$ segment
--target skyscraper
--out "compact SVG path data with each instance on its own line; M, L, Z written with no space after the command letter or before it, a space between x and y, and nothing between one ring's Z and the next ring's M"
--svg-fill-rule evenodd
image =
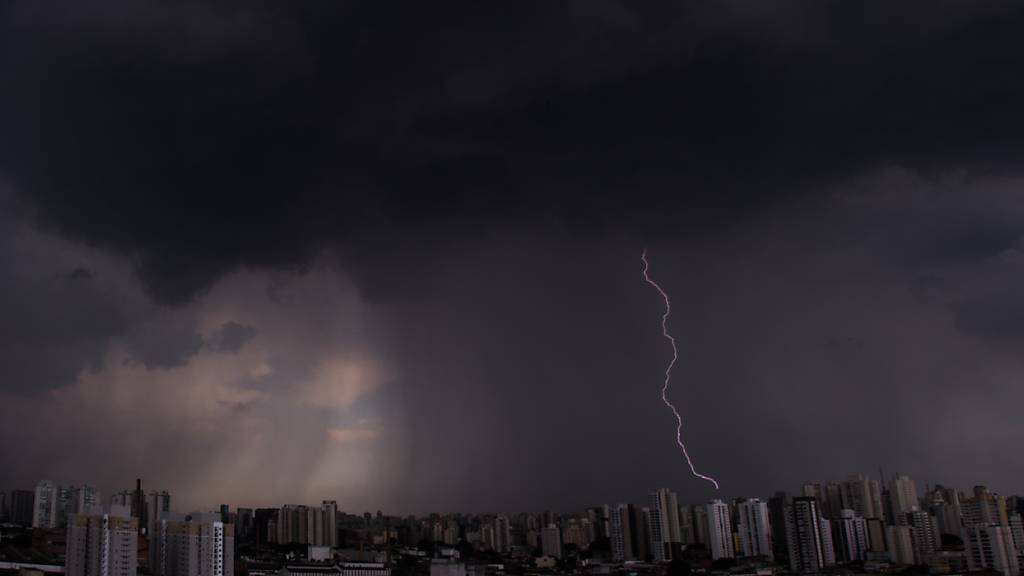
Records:
M1020 569L1016 548L1013 543L1010 529L998 524L978 524L965 528L965 544L967 552L968 566L970 570L989 569L999 571L1005 576L1018 576Z
M763 557L770 561L774 560L768 504L756 498L741 501L738 505L738 521L737 530L742 555L748 557Z
M510 522L507 516L499 514L495 518L494 526L495 528L495 550L500 553L508 553L511 549L511 545L512 539Z
M72 487L71 490L72 499L70 512L76 514L91 514L94 508L101 505L101 499L100 494L92 485L84 485L77 487Z
M234 529L232 525L220 522L218 515L198 515L186 521L175 521L164 519L156 523L154 535L150 542L150 572L156 576L232 576L234 564Z
M919 503L916 485L914 481L909 477L904 475L895 476L890 485L890 497L892 504L894 514L898 515L913 511L919 508Z
M611 535L610 536L613 560L617 562L622 562L635 559L632 538L632 531L631 523L632 519L629 506L625 504L621 504L611 509L610 527Z
M631 517L631 524L630 522L632 544L635 558L639 560L646 560L650 554L650 541L648 531L647 508L637 508L632 505L628 505Z
M843 562L862 561L866 559L869 546L867 528L867 524L864 518L856 514L855 510L845 509L840 511L839 518L834 521L835 528L834 533L837 550L837 558Z
M676 494L665 487L648 494L648 506L652 512L652 518L657 518L660 526L651 528L652 552L658 561L672 559L673 544L678 544L682 542L680 530L678 498ZM659 545L654 544L656 539L660 542L660 553L657 549Z
M824 488L824 502L821 502L821 513L824 518L833 519L839 518L840 512L844 507L842 486L836 482L828 482Z
M793 499L791 506L786 509L786 528L791 569L795 572L808 573L819 572L822 568L834 564L834 551L828 523L819 515L816 498L806 496Z
M788 563L788 552L786 528L786 509L790 504L788 493L779 491L768 500L769 515L773 544L773 551L776 559L783 563Z
M334 548L338 546L337 525L337 503L333 500L324 500L318 513L319 519L316 525L313 544L321 546L326 546Z
M170 511L170 494L166 491L151 491L147 500L147 534L153 534L155 529L155 524L161 520L168 518Z
M712 558L716 560L722 558L733 558L735 554L733 544L730 512L729 505L717 499L706 504L706 509L709 527L709 547Z
M994 493L984 486L974 486L974 497L961 499L961 509L964 526L970 526L980 524L998 524L1002 526L1008 526L1008 515L1005 497Z
M112 514L82 515L73 514L69 517L66 556L66 575L71 576L135 576L137 571L137 558L138 526L137 519L117 516Z
M889 526L886 528L887 538L887 547L891 563L899 565L910 565L914 563L914 551L913 540L911 534L910 527L904 524L902 525Z
M252 508L238 507L235 519L235 532L236 544L240 541L245 542L251 542L254 537L254 512Z
M562 558L562 543L560 530L558 526L553 523L546 525L542 532L542 550L544 555L560 559Z
M9 510L9 514L11 522L22 526L31 526L34 521L34 507L35 493L31 490L16 490L11 491Z
M148 527L147 519L146 500L145 494L142 489L141 483L141 479L137 477L136 487L131 496L131 513L132 517L139 518L139 529Z
M941 542L937 525L934 518L926 511L917 510L907 513L907 523L910 527L914 553L914 564L924 564L940 546Z
M872 518L883 518L884 514L881 495L882 491L878 481L862 474L850 476L847 480L842 483L843 502L845 507L853 510L859 516L865 519Z
M649 494L649 506L644 509L647 526L647 532L649 540L650 552L654 561L658 562L667 561L671 559L670 555L671 551L665 539L665 534L666 530L664 521L661 514L661 508L657 501L656 493Z
M481 530L480 534L482 543L485 549L490 550L497 550L497 545L495 535L495 530L493 524L486 523L481 526Z
M37 485L35 489L34 507L32 519L32 528L53 528L58 526L57 522L58 496L58 488L52 481L46 480L42 480Z

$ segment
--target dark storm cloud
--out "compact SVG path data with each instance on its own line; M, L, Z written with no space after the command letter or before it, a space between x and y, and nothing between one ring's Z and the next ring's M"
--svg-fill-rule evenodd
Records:
M196 331L193 318L179 318L172 315L157 314L147 321L134 326L128 335L128 348L132 356L131 362L140 362L148 369L160 368L165 369L183 366L194 356L199 353L203 345L203 337Z
M233 321L229 321L224 324L210 336L205 340L205 345L215 352L223 352L236 353L249 341L257 335L258 331L255 327L241 324Z
M144 467L194 500L216 496L278 504L297 492L312 501L342 493L351 503L400 509L570 507L638 497L657 484L677 487L693 502L710 495L682 466L658 392L667 351L657 325L660 302L639 279L638 249L648 245L657 277L671 293L682 354L674 386L698 468L720 477L729 495L766 493L807 479L896 467L929 479L1008 486L1024 471L1014 459L979 458L978 446L1009 455L1023 439L1011 409L1022 402L1018 385L1024 278L1018 257L1024 212L1019 197L1024 89L1024 6L1009 2L672 2L631 6L609 1L381 5L233 2L215 5L129 0L105 3L7 2L0 12L0 181L12 194L0 194L2 397L43 419L4 421L5 433L30 429L29 439L0 447L6 481L28 485L55 469L112 484ZM125 463L95 470L108 438L124 440Z
M741 217L819 182L885 164L924 170L1014 171L1021 152L1023 81L1014 71L1024 65L1024 7L990 0L972 3L786 2L771 11L743 2L624 6L613 2L521 3L500 9L476 3L411 4L400 9L322 2L287 8L254 2L211 7L153 2L68 5L61 11L29 2L9 4L3 14L0 168L38 221L67 235L129 254L149 292L163 302L182 302L237 265L301 267L325 244L342 243L355 263L381 253L368 246L416 243L483 229L496 222L651 229L651 234L712 226Z

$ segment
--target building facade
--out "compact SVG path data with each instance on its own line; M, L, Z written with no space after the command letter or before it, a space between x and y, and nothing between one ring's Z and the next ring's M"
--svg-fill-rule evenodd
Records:
M69 517L68 528L65 571L68 576L135 576L137 572L138 519L117 516L109 514L87 515L74 514Z
M771 529L769 518L769 511L767 503L755 498L739 502L737 508L738 516L737 529L739 544L742 555L750 558L757 557L762 557L770 561L774 560Z
M807 496L794 498L786 511L786 528L791 571L803 573L815 573L835 563L835 558L831 535L831 530L828 526L828 521L822 518L819 512L816 498Z
M706 509L709 527L708 545L713 560L735 557L732 534L730 509L727 503L716 499L706 504Z
M154 533L150 540L150 572L156 576L233 576L234 560L234 529L232 525L208 518L200 517L189 521L171 521L164 519L156 523Z

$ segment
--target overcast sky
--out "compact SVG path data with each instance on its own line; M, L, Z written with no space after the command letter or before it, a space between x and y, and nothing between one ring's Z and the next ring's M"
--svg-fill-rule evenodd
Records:
M54 5L13 1L0 4L0 468L0 488L25 488L41 480L96 484L107 494L134 484L171 490L176 508L338 501L343 510L388 512L562 510L642 498L655 487L672 487L689 503L716 496L761 496L855 473L905 473L925 482L1021 491L1024 339L1024 4L1008 1L717 1L627 4L608 0L506 3L170 2L121 0ZM661 377L672 352L660 331L661 300L640 274L646 248L653 276L674 299L669 325L681 352L669 393L685 419L683 433L698 470L720 480L721 493L692 476L674 441L675 419L660 401Z

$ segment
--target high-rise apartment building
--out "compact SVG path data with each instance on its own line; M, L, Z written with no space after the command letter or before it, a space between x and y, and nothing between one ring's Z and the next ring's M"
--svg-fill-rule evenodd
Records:
M965 527L976 525L998 524L1004 527L1008 526L1008 511L1005 497L994 493L984 486L974 486L974 497L961 499L962 520Z
M644 508L650 553L654 561L659 562L671 560L671 550L666 538L666 526L661 514L661 507L657 504L655 492L649 495L649 506Z
M919 509L919 503L917 490L915 482L909 477L904 475L895 476L891 483L889 492L894 515L900 515Z
M845 509L840 511L839 518L833 521L834 525L833 533L835 538L837 559L843 562L862 561L866 559L869 546L868 540L867 523L864 518L856 514L855 510Z
M562 544L561 533L559 527L553 523L546 525L542 532L542 550L544 555L560 559L562 558Z
M648 532L648 513L646 508L638 508L630 504L628 507L631 517L631 538L635 557L639 560L646 560L650 555L650 536Z
M652 553L657 561L667 561L672 559L673 549L682 543L680 528L678 499L677 494L663 487L648 495L648 506L651 510L652 522L657 521L659 525L650 527L652 547Z
M755 498L742 501L737 506L738 516L737 531L741 554L747 557L763 557L770 561L774 560L774 554L772 546L772 536L769 517L769 511L767 503Z
M631 526L632 518L629 505L625 504L621 504L610 509L610 536L613 560L617 562L622 562L635 559L632 539L633 537L633 531Z
M773 552L776 559L781 562L788 564L788 544L786 530L786 508L791 505L789 495L785 492L780 491L768 499L769 518L773 542Z
M735 556L732 533L730 509L728 504L716 499L706 504L706 509L709 527L708 539L710 552L713 559L731 558Z
M209 515L197 515L185 521L162 519L155 524L155 530L150 540L150 572L156 576L233 576L234 560L234 527L230 524L225 524L219 520L219 513Z
M708 517L705 506L695 506L693 509L694 521L693 519L696 542L702 544L708 545L709 524Z
M84 515L73 514L69 517L67 541L65 573L69 576L135 576L137 571L138 519L106 514Z
M511 551L512 539L511 526L509 518L505 515L498 514L495 518L494 524L495 534L495 550L500 553L507 553Z
M250 508L241 507L237 509L235 528L235 534L236 542L251 542L255 537L255 525L254 510Z
M865 519L867 528L868 544L868 551L875 557L881 557L887 550L887 538L885 522L880 518Z
M915 562L913 540L909 526L904 525L897 525L887 526L886 530L887 538L887 548L891 562L897 565L910 565Z
M937 524L934 517L926 511L916 510L906 514L907 524L910 528L911 538L913 545L915 564L925 564L928 560L941 545L941 541Z
M35 489L34 506L32 524L32 528L54 528L59 526L58 522L59 510L61 504L59 500L60 487L49 480L42 480L37 485Z
M845 508L853 510L857 516L865 519L872 518L884 518L884 509L882 503L882 490L879 481L861 474L851 476L841 484L842 494L842 500Z
M101 506L101 496L94 486L88 485L83 485L76 487L71 487L71 499L70 512L76 514L91 514L97 506Z
M790 565L793 572L814 573L836 563L830 528L827 521L819 514L816 498L805 496L792 499L792 504L786 509L786 528Z
M1010 528L996 524L976 524L965 529L965 544L969 569L973 571L977 570L988 569L1000 572L1005 576L1017 576L1020 572L1020 566Z
M160 520L167 519L170 513L170 503L171 495L166 491L151 491L147 498L146 512L147 524L147 534L153 534L155 530L155 526Z
M34 521L34 509L35 493L31 490L20 490L16 489L11 491L9 507L9 516L12 523L23 526L31 526Z

